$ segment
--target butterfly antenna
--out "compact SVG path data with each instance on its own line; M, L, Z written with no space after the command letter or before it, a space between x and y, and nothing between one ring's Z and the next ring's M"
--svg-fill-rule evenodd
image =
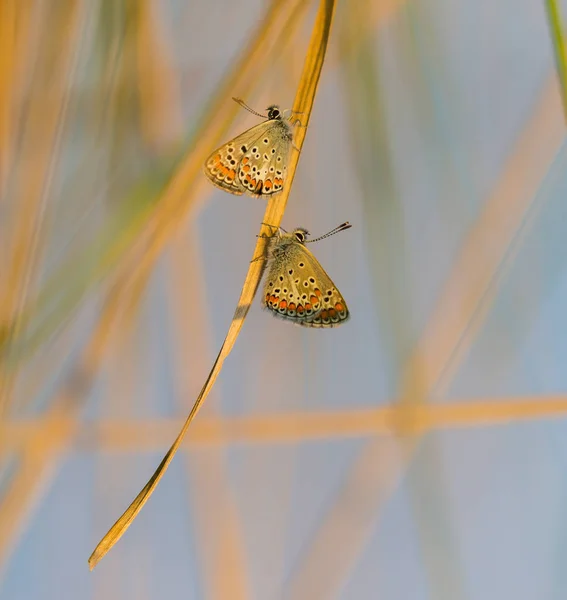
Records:
M234 97L231 98L238 104L254 115L267 119L268 117L254 110L245 103L242 99Z
M352 225L348 222L346 222L342 224L333 229L327 233L319 237L310 240L306 240L305 243L311 243L316 242L331 236L337 233L352 227Z

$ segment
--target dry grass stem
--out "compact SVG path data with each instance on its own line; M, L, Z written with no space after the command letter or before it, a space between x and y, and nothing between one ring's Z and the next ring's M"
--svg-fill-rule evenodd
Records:
M208 395L221 370L224 361L231 351L238 336L261 279L265 263L264 258L251 262L234 316L223 344L211 371L178 436L153 475L132 503L97 546L89 559L89 565L92 570L105 554L113 547L133 521L154 490L180 446L189 426ZM304 127L297 128L294 137L294 144L298 150L292 154L288 171L288 184L281 194L269 200L263 221L278 227L281 222L288 199L306 133L325 56L335 7L335 0L321 0L315 21L306 57L303 71L292 110L302 114L302 123ZM265 257L266 237L259 237L256 246L253 257ZM271 233L268 227L261 226L260 235L267 235Z

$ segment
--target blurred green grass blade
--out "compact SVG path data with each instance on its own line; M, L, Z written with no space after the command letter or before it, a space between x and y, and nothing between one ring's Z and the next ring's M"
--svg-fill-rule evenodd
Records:
M364 2L343 12L340 36L341 67L352 141L353 162L361 189L365 214L366 242L371 269L378 317L383 328L384 342L390 351L393 362L400 365L411 341L407 317L411 312L408 303L404 229L403 209L393 173L386 113L378 58L376 54L377 40L375 27L368 27Z
M546 0L546 9L552 42L554 49L555 59L563 105L565 119L567 123L567 61L564 36L561 16L559 4L557 0Z
M366 17L368 9L364 1L357 5L358 10L350 9L341 22L341 65L352 138L353 159L362 193L365 216L366 241L381 335L391 355L395 375L391 384L400 388L393 390L393 394L400 393L402 377L401 368L415 343L418 329L412 322L414 311L411 292L403 199L398 189L391 147L386 99L389 98L378 55L378 35L376 29L369 27ZM428 441L429 454L424 470L427 475L434 477L438 485L431 494L425 487L426 479L418 468L418 478L409 477L411 507L417 528L430 594L438 599L464 597L463 581L455 551L454 534L444 511L448 504L435 439L430 437ZM410 41L405 49L411 61L408 66L416 71L412 80L413 91L425 128L431 121L437 126L436 120L430 117L435 108L428 95L427 71L422 72L423 65L418 62L416 53ZM419 499L427 496L428 506L420 506ZM434 556L426 556L429 547L435 547ZM409 29L409 20L399 19Z
M27 307L22 317L23 326L20 335L10 343L5 360L12 366L32 353L45 341L57 332L64 323L66 316L72 315L85 296L113 269L126 249L133 243L159 198L177 163L170 159L134 185L131 191L112 212L91 242L86 244L83 250L77 254L70 255L47 281L31 305Z

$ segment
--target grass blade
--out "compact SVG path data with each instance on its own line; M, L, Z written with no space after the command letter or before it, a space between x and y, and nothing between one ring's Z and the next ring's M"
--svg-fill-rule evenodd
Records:
M251 262L236 310L225 339L209 375L180 432L171 447L150 479L128 508L99 543L89 559L91 571L96 565L121 537L150 497L177 451L190 425L209 393L220 372L224 361L232 350L259 285L265 264L265 258ZM293 107L294 111L303 113L302 117L303 125L307 126L312 109L328 43L335 6L335 0L321 0L312 32L302 74ZM306 126L296 129L294 143L299 150L294 152L290 161L288 185L278 197L269 199L263 222L278 226L281 222L285 210L306 132ZM265 257L266 241L265 237L259 237L255 249L254 257ZM260 233L269 234L270 230L262 225Z
M546 0L545 2L552 41L555 54L555 58L565 118L567 123L567 58L559 4L557 0Z

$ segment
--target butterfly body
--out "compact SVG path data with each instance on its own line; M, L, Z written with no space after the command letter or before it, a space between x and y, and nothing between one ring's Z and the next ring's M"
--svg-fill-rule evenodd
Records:
M274 105L269 107L267 120L251 128L215 150L205 162L204 172L213 185L225 191L238 195L245 193L255 197L268 196L282 190L286 179L288 160L293 138L291 125L282 115L278 106Z
M305 245L308 231L300 227L289 233L277 232L270 240L268 250L268 265L263 297L263 304L273 315L306 327L325 328L336 327L350 318L348 308L338 289L315 257Z

